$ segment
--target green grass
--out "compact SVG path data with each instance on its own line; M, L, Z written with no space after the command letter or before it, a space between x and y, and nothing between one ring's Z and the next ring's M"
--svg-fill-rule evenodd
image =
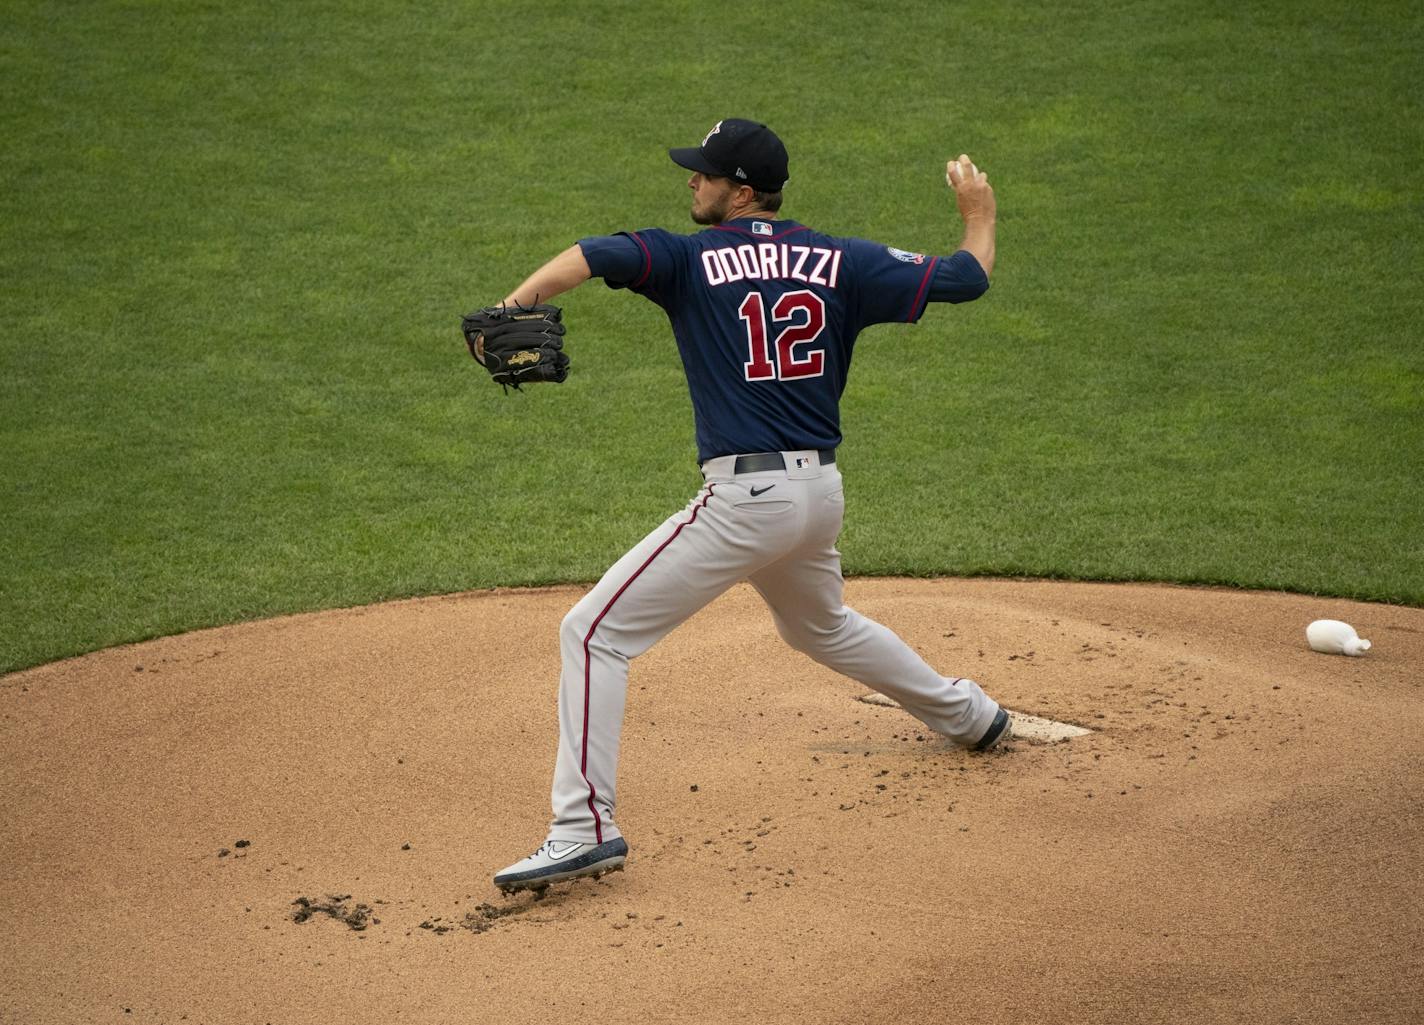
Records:
M1000 198L1000 263L990 295L972 306L934 309L917 328L877 328L863 336L844 407L850 518L842 546L850 573L982 573L1231 583L1424 605L1424 223L1421 13L1417 5L1157 3L789 5L758 15L689 3L602 4L583 13L552 4L12 2L0 14L1 127L0 264L0 672L127 640L288 611L483 586L591 579L697 487L689 405L665 319L651 304L591 284L565 299L574 372L568 384L505 399L463 353L457 315L500 296L542 260L580 236L648 225L687 228L684 180L662 149L696 140L719 116L759 116L784 135L793 158L786 214L821 228L922 250L951 251L959 235L942 180L943 159L965 149L992 175Z

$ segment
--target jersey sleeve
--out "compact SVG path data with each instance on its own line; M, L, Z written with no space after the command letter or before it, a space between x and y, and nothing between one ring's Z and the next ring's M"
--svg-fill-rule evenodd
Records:
M844 242L856 268L859 327L891 322L915 322L921 317L930 301L964 302L976 298L987 289L987 280L977 260L970 254L962 250L947 258L910 252L860 239L851 239Z
M656 300L673 286L682 264L679 243L685 239L660 229L642 229L634 231L582 239L578 243L594 276L602 277L609 288L625 288Z
M977 258L966 250L959 250L951 256L940 260L937 265L929 287L929 300L956 303L971 301L983 295L989 289L989 280Z
M843 242L855 270L858 315L857 319L861 328L880 323L917 321L922 314L928 301L929 287L940 258L902 250L861 239L848 239Z
M578 243L593 276L603 278L610 287L624 287L641 273L644 266L644 250L637 245L629 234L621 233L610 236L597 236L580 239Z

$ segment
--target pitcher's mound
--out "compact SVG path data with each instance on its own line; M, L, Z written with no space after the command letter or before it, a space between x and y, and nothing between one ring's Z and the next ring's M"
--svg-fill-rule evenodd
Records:
M1424 917L1416 889L1424 867L1419 781L1424 777L1424 610L1224 590L1034 582L851 580L846 600L899 633L944 673L972 677L1014 712L1090 730L1064 743L1011 742L984 756L948 748L902 711L855 701L865 690L784 647L752 590L733 590L633 665L617 814L632 849L624 872L508 900L489 878L543 841L556 736L557 627L580 589L478 593L239 625L99 653L0 679L0 966L0 1021L34 1023L864 1022L1415 1022L1424 1007ZM1363 659L1312 654L1303 630L1315 618L1346 619L1375 644Z

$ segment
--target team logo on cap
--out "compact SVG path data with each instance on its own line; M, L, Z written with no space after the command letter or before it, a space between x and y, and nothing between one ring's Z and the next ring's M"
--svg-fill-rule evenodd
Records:
M922 264L926 257L922 254L914 253L887 246L888 253L896 259L907 263Z
M705 147L712 136L719 133L722 125L722 121L719 121L707 134L702 141L701 146Z

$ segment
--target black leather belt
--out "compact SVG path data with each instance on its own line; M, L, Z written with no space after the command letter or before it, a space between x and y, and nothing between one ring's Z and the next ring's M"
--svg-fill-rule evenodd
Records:
M740 455L736 457L733 470L734 474L753 473L786 470L784 456L779 452ZM835 463L835 449L818 450L820 465Z

